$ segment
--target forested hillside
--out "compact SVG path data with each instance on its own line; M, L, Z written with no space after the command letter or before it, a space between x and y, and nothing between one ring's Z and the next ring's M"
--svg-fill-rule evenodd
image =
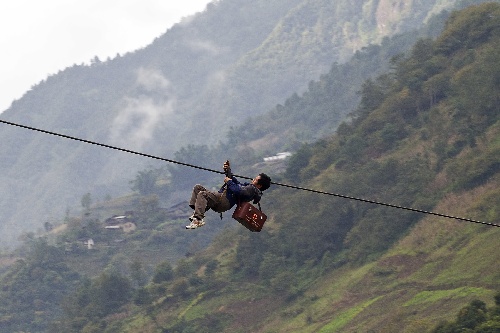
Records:
M214 144L224 139L232 127L241 125L248 117L265 113L295 93L300 94L308 89L308 83L328 71L334 62L343 63L364 46L382 41L384 37L419 28L442 10L465 5L471 1L369 1L280 0L264 1L223 0L211 2L205 11L174 26L144 49L105 60L95 58L90 66L76 64L50 77L36 85L1 115L6 120L86 139L168 157L189 144ZM84 194L91 193L95 201L111 196L115 197L129 192L129 180L152 161L121 153L114 153L44 135L2 125L0 135L2 161L0 165L0 192L4 195L0 208L1 232L4 244L12 244L22 232L34 231L46 222L57 219L66 212L75 213ZM296 142L302 139L300 134L289 134ZM331 131L318 127L318 136Z
M359 103L348 122L342 123L336 134L303 146L291 159L280 181L329 192L483 221L491 225L461 221L364 202L275 186L265 193L262 205L269 218L262 232L252 233L226 218L221 225L214 214L203 228L192 231L181 230L183 222L168 217L151 196L144 196L122 208L137 207L137 230L127 235L106 236L96 214L106 206L95 206L77 219L69 219L65 230L51 232L44 238L26 239L26 246L16 254L23 259L4 268L0 328L10 331L113 332L431 332L447 333L465 329L475 332L494 332L498 325L498 293L500 289L500 258L497 252L500 229L500 50L500 4L488 3L453 13L443 31L436 39L424 38L414 44L409 53L392 59L391 69L363 82ZM207 248L192 248L173 266L173 242L198 243L204 234L225 227ZM68 244L90 236L98 241L94 250L68 249Z
M230 331L257 332L273 331L292 332L428 332L444 319L450 319L470 300L477 298L489 303L499 287L498 227L489 227L358 202L276 188L264 201L272 218L263 233L257 235L230 231L220 236L210 249L191 261L191 269L162 284L151 284L144 289L152 308L132 318L120 327L130 329L141 322L141 329L187 332L203 328L211 332ZM369 198L384 202L473 218L499 224L499 124L500 26L498 5L488 4L453 15L442 34L436 40L422 39L413 48L408 57L394 59L392 71L364 83L360 103L350 123L343 124L336 136L304 147L289 164L286 180L322 190Z

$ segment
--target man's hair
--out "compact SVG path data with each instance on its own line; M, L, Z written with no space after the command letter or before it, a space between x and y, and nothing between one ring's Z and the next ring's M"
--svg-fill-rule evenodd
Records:
M260 178L258 181L258 184L261 185L261 191L265 191L266 190L270 187L271 183L271 178L267 175L265 173L261 173L259 174Z

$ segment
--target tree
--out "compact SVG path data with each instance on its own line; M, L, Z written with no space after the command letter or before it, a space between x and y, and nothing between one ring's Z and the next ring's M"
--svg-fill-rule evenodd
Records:
M285 175L288 179L296 181L300 180L300 171L307 166L312 155L312 150L310 145L305 144L293 155L290 157Z
M459 313L457 317L457 325L462 329L474 329L478 325L486 320L486 305L483 301L477 300L473 300L470 304L462 309Z
M90 193L86 193L82 198L81 200L81 204L83 208L87 211L89 211L91 206L92 202L91 194Z
M209 277L213 277L217 268L219 264L219 262L215 259L211 259L206 265L205 271L205 275Z
M135 180L130 182L132 185L131 189L138 192L142 195L146 196L154 193L156 182L158 177L156 172L150 168L149 170L141 171L137 174Z
M204 184L212 175L206 172L196 169L183 166L175 166L169 165L168 170L171 175L171 185L175 188L190 188L197 183ZM213 152L205 145L193 145L191 144L186 147L184 147L175 153L175 159L178 161L189 164L208 166L213 159ZM196 179L195 183L192 182Z
M90 294L90 302L89 307L93 308L100 317L107 315L116 311L130 299L132 290L130 281L125 277L114 272L110 273L104 272L98 278L93 281L89 292Z
M491 309L487 309L486 304L480 300L473 300L465 307L459 311L456 321L451 323L445 321L437 325L431 332L434 333L454 333L459 332L482 333L496 333L500 332L500 318L499 314L500 300L500 292L495 297L496 306Z
M131 275L131 277L136 286L143 287L146 283L146 274L144 270L143 266L140 260L139 259L135 259L130 265Z
M170 263L166 261L162 261L156 268L153 276L153 280L151 280L155 283L160 283L173 280L174 275L174 271Z
M359 93L361 96L361 100L359 106L356 111L354 111L352 115L356 118L364 119L369 113L377 108L382 104L386 97L393 83L393 80L391 76L387 74L379 76L374 82L372 79L368 79L362 84L362 88Z

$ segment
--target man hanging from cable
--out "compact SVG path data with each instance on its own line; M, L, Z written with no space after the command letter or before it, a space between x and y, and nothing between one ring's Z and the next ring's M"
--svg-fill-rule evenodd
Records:
M248 202L252 201L256 205L260 200L263 192L271 186L271 178L267 175L263 173L259 174L249 183L241 183L232 175L229 161L226 161L223 166L225 175L224 184L218 192L211 191L199 184L194 186L189 205L194 210L193 214L188 218L191 222L185 229L195 229L204 225L205 212L211 209L219 213L225 212L230 209L236 204L240 202Z

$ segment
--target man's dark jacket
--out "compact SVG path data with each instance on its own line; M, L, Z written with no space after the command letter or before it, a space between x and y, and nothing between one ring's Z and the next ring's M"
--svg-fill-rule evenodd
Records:
M249 202L253 200L253 203L256 204L261 200L262 193L256 186L248 182L240 183L235 177L231 177L231 178L219 191L221 194L226 189L226 196L230 203L231 207L232 207L239 202Z

